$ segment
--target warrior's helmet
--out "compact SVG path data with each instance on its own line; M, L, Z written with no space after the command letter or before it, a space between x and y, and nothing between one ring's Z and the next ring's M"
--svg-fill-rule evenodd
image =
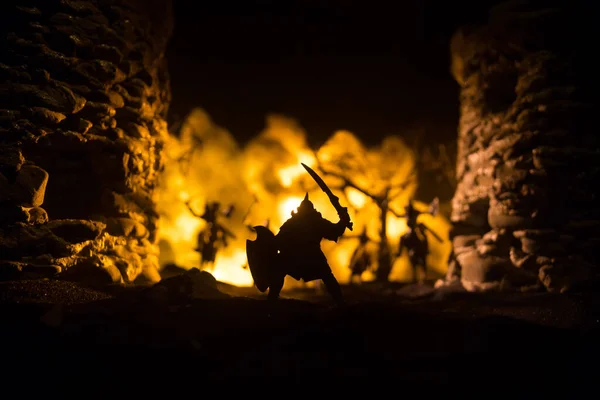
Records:
M414 207L413 200L409 200L409 201L405 207L405 212L407 216L413 216L418 213L417 212L416 208Z
M421 213L416 209L413 200L411 199L405 207L405 216L407 224L412 227L417 221L417 219Z
M305 197L302 201L297 209L297 212L292 212L293 215L297 214L295 213L299 213L301 214L306 212L315 211L315 209L313 203L309 200L308 193L306 193Z
M217 218L217 214L221 206L219 202L208 202L205 207L205 210L203 216L201 217L210 222L214 222Z

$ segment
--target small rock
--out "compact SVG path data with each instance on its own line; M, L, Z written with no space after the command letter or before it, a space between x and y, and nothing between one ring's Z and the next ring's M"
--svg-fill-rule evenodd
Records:
M135 138L144 139L148 138L151 136L149 131L146 127L139 124L131 123L126 126L126 131L128 135Z
M101 83L114 82L121 82L125 80L125 74L114 64L108 61L100 60L95 60L91 61L85 61L78 64L75 70L78 73L85 79L92 81L97 81Z
M9 85L9 93L18 101L33 107L38 106L62 113L67 114L76 113L82 109L86 103L86 99L76 94L68 87L53 80L50 84L44 86L13 83Z
M211 274L205 271L201 271L196 268L192 268L184 274L164 279L147 290L159 290L164 291L164 288L167 288L170 300L183 301L193 299L213 299L226 298L230 296L220 291L217 287L217 281Z
M48 222L47 226L53 234L70 243L79 243L97 239L107 226L105 224L97 221L83 220L66 219L64 220L53 220Z
M154 284L160 282L161 278L160 274L157 268L153 266L149 265L145 265L138 277L134 281L134 283L139 284Z
M107 91L108 100L110 105L115 108L121 108L125 106L125 102L122 96L118 93L114 91L109 91L108 93Z
M29 278L37 278L35 279L44 278L49 278L54 277L62 272L61 266L49 264L45 265L37 264L25 264L22 266L22 270L25 276Z
M120 64L124 57L122 53L115 47L104 44L99 44L101 45L94 46L94 53L95 57L101 60L108 61L117 65Z
M82 118L77 114L75 115L69 115L66 119L62 121L60 125L59 125L61 129L68 131L73 131L77 133L84 134L88 132L93 125L90 121Z
M80 117L77 123L77 132L84 134L86 134L93 125L91 121L81 118Z
M529 269L533 270L533 269L537 268L536 258L533 255L525 253L521 250L515 247L511 247L509 253L510 259L513 265L518 268Z
M463 280L477 283L499 281L505 275L507 268L512 267L510 261L502 257L492 256L483 256L478 253L476 249L468 252L463 253L456 256L457 260L461 266L461 275Z
M140 238L146 238L149 236L149 232L144 225L134 220L127 218L109 218L106 222L106 232L114 236L120 236Z
M42 123L50 125L57 125L66 118L65 114L59 112L53 111L43 107L31 107L32 115L32 119L39 121Z
M477 241L477 240L481 239L481 235L456 235L452 240L453 247L457 248L470 247L474 247Z
M73 282L81 282L91 284L103 284L124 283L121 273L111 258L101 254L95 256L82 260L61 273L61 278Z
M14 183L11 183L4 175L0 173L0 202L5 201L9 201L17 203L25 207L40 207L43 203L49 175L45 170L34 165L30 165L26 164L21 167L17 175Z
M116 114L116 109L107 104L103 103L88 101L84 107L79 114L81 117L90 119L94 120L108 116L112 117Z
M527 215L511 215L506 213L503 208L499 207L490 206L488 213L488 222L491 227L497 229L505 229L509 230L526 229L532 226L532 217Z
M28 214L28 218L27 222L34 225L44 224L48 222L48 216L47 211L40 207L33 207L27 209Z
M503 249L500 248L494 244L489 244L485 243L481 240L477 245L477 251L478 251L480 255L484 256L493 255L500 256L504 254Z
M164 279L170 278L176 276L181 275L187 272L187 270L173 263L169 263L164 266L160 271L161 278ZM163 254L161 250L161 257L162 255Z
M0 174L3 174L10 184L14 183L18 172L24 163L24 158L20 149L17 147L5 145L1 145L0 148Z
M37 8L33 7L20 6L16 6L15 8L20 11L31 16L41 16L42 14L41 10Z

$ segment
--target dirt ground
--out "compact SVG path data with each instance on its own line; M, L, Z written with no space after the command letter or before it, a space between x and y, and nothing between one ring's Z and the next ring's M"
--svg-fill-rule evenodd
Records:
M463 392L481 388L492 391L523 388L535 394L554 393L559 388L582 390L597 380L600 330L600 296L577 294L552 295L545 293L529 294L501 293L473 294L456 291L437 292L429 285L343 287L348 303L345 307L334 307L327 296L315 290L289 290L278 304L269 304L254 288L238 288L224 284L188 285L184 280L170 279L171 283L153 287L88 287L69 282L51 280L0 282L1 337L3 345L2 364L10 367L2 373L4 379L51 380L55 386L61 382L85 382L122 389L176 381L178 388L199 388L203 382L242 382L273 378L311 384L345 381L352 387L351 379L362 378L361 382L381 387L412 387Z

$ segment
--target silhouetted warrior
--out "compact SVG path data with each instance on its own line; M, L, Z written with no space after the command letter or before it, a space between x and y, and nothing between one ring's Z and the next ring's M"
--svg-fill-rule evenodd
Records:
M321 239L336 241L343 234L350 221L348 213L339 213L340 220L337 224L324 219L314 207L307 194L296 211L281 227L279 233L275 236L266 228L259 226L255 227L257 234L257 241L248 243L249 262L257 287L262 291L269 289L268 299L274 300L278 298L284 283L285 276L290 274L294 279L308 282L321 279L332 298L339 304L343 303L342 291L328 264L327 260L320 247ZM253 268L253 244L259 242L264 243L265 248L272 245L271 259L265 263L271 264L269 268L263 267ZM256 261L258 266L261 261L258 256ZM270 257L263 252L262 257Z
M428 240L425 232L429 231L435 238L441 242L442 240L438 235L422 223L418 222L418 217L423 214L427 214L436 215L439 208L439 202L437 198L431 202L429 211L425 213L419 212L414 206L411 199L405 207L405 214L396 216L406 218L407 232L401 236L397 256L400 257L404 249L407 249L410 263L413 269L413 281L419 281L417 272L420 266L423 271L423 276L426 277L427 269L426 259L429 252Z
M338 238L343 234L346 228L352 230L353 224L350 219L347 208L341 206L338 197L334 195L321 178L307 165L302 165L328 197L338 214L340 221L335 224L325 219L315 209L307 194L299 206L296 212L292 211L292 217L285 222L276 236L267 228L259 226L255 227L258 238L254 241L247 240L247 252L248 262L256 287L262 292L269 290L268 299L273 300L277 299L283 286L286 275L305 282L321 279L329 293L338 304L344 303L340 286L333 274L320 247L321 240L326 239L337 242Z
M359 236L353 236L359 239L359 243L352 255L349 266L351 273L349 282L351 285L356 277L359 282L361 282L363 273L370 269L373 264L373 255L371 251L369 251L367 247L368 243L372 241L367 234L366 227ZM345 239L351 238L346 235Z
M235 239L237 237L234 234L218 222L219 215L223 215L225 218L229 218L233 212L234 208L232 204L224 212L220 212L220 202L208 202L204 212L201 216L194 211L188 202L185 204L193 215L206 221L206 227L198 234L196 251L200 253L200 261L201 269L214 266L217 253L219 250L228 246L228 240L231 238Z

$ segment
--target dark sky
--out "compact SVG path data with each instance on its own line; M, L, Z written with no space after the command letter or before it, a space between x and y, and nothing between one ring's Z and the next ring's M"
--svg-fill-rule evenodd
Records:
M173 94L171 116L184 115L193 107L204 107L217 123L228 129L242 141L257 134L263 128L266 114L273 112L286 114L298 120L308 132L312 143L317 143L338 129L348 129L358 134L365 142L374 144L387 134L402 134L414 128L425 127L431 139L446 139L455 136L458 114L457 105L458 88L449 73L449 38L459 25L485 18L491 2L414 0L393 2L358 2L335 0L222 1L175 1L176 25L168 52ZM469 3L479 4L476 10Z

